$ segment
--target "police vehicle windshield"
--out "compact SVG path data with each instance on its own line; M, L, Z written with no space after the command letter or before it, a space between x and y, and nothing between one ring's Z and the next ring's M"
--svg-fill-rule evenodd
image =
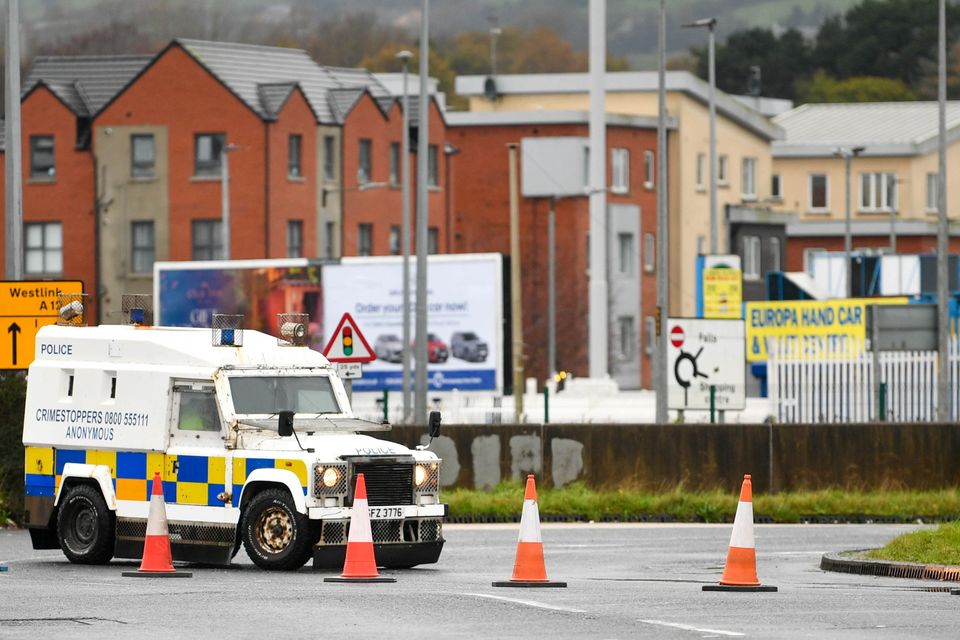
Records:
M329 378L324 376L299 377L295 376L245 376L230 378L230 386L235 412L241 415L274 414L284 411L292 411L298 414L338 414L342 412L338 404Z

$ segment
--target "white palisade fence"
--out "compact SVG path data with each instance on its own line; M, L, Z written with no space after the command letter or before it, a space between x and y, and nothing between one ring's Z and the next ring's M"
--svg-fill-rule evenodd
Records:
M771 414L778 422L869 422L877 419L874 377L874 353L866 350L861 342L850 342L833 345L817 346L786 338L769 344L768 377ZM936 420L938 354L934 351L893 351L879 353L879 382L886 384L885 421L914 421L927 422ZM953 335L950 339L949 354L951 419L956 420L960 397L957 384L960 379L960 342Z

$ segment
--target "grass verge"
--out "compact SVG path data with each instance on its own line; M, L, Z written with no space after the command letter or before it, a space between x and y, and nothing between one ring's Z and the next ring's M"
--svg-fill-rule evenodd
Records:
M537 490L540 515L586 520L639 520L658 519L689 522L731 522L736 510L739 494L723 491L689 491L679 488L661 492L630 490L595 491L579 483L562 488ZM754 495L754 513L758 522L796 523L834 516L857 520L883 519L896 520L950 520L960 517L960 488L936 491L867 491L827 490ZM450 504L450 514L454 520L486 521L491 520L510 521L520 516L524 489L520 483L506 482L488 491L457 489L444 492L442 499Z
M869 552L865 555L871 559L946 565L960 565L960 522L943 523L935 529L918 531L899 536L882 548Z

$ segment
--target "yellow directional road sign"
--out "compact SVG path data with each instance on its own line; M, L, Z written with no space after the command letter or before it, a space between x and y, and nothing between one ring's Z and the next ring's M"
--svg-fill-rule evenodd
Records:
M34 358L35 339L39 327L56 322L59 305L59 294L64 293L78 294L83 292L83 285L81 281L2 281L0 285L0 369L27 369Z

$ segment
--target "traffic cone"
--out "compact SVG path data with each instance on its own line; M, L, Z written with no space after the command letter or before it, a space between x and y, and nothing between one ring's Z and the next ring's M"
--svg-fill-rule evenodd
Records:
M153 481L142 561L139 570L134 572L121 572L124 577L192 577L192 572L176 571L172 563L172 558L160 472L156 472Z
M360 472L357 477L343 572L340 577L328 577L323 580L327 582L376 582L381 583L396 582L396 578L379 576L376 564L364 475Z
M777 592L776 586L762 585L758 580L756 568L756 557L753 530L752 486L751 477L748 473L744 477L730 541L726 565L719 584L702 586L704 591Z
M535 481L534 477L531 473L527 478L514 571L512 577L509 581L492 582L493 587L567 587L567 582L548 581L546 574L541 536Z

